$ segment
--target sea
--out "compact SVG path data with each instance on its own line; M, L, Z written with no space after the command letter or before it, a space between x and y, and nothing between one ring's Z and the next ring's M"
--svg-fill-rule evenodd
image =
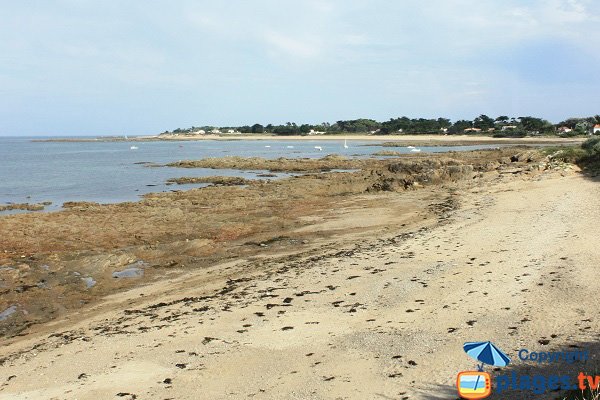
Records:
M162 192L206 186L205 184L189 185L166 185L167 179L185 176L239 176L254 179L268 171L256 170L251 171L198 169L184 169L168 167L149 167L153 164L161 165L180 160L233 156L276 158L319 158L331 153L351 157L373 157L373 153L383 150L373 141L347 140L347 149L343 140L212 140L190 141L109 141L54 142L40 141L49 138L29 137L0 137L0 204L52 202L44 211L58 211L66 201L88 201L102 203L112 203L139 200L142 195L152 192ZM422 152L436 152L459 151L497 147L492 145L477 146L420 147ZM400 152L410 153L412 149L401 147L388 148ZM277 174L278 179L291 174ZM20 211L4 211L1 215Z

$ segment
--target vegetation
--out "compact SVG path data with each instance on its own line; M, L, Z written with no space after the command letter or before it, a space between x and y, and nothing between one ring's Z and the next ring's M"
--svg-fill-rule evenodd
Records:
M595 390L589 389L583 390L574 390L568 393L568 395L562 400L600 400L600 391Z
M499 116L495 118L482 114L472 120L458 120L454 122L446 118L437 118L433 119L400 117L381 122L371 119L340 120L332 124L327 122L316 124L299 124L292 122L280 125L269 124L265 125L259 124L230 127L217 127L211 126L193 127L186 129L179 128L164 134L178 134L187 135L191 134L214 133L268 134L283 135L341 134L356 133L385 135L394 134L486 134L498 137L521 137L535 135L555 135L568 136L585 135L591 133L594 125L600 124L600 115L584 118L570 118L557 124L553 124L545 119L529 116L517 117Z
M562 162L575 164L580 162L586 155L586 151L579 146L564 146L556 147L547 147L543 149L543 153L550 156L554 160Z
M597 389L591 389L586 381L586 389L583 390L579 389L572 390L567 392L565 397L563 397L563 400L600 400L600 389L596 388ZM589 374L595 377L598 373L593 373Z
M543 149L543 152L547 155L551 156L553 160L576 164L593 175L596 175L600 173L600 136L595 136L587 140L579 146L548 147Z

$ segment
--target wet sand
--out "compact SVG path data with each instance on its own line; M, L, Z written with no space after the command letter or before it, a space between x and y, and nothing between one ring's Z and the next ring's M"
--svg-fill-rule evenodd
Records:
M42 261L67 276L89 264L80 278L92 274L98 283L88 291L61 289L66 300L59 304L51 322L38 321L24 330L5 329L0 355L0 399L124 398L225 399L255 398L270 399L437 399L457 397L452 385L458 371L475 368L460 346L466 341L492 340L510 354L521 348L559 348L596 341L599 324L596 317L598 283L592 277L599 260L590 234L600 222L600 184L579 174L574 166L550 163L531 154L501 150L460 155L380 161L351 174L316 174L244 188L217 187L164 195L152 195L142 202L111 206L83 205L61 213L9 216L1 228L16 235L0 242L5 251L1 265L22 259L16 283L39 271ZM36 294L1 301L18 304L17 311L1 324L32 323L22 311L47 289L33 288L21 293ZM143 269L145 274L123 284L109 274L131 268ZM220 228L210 232L199 230L214 225ZM89 293L84 305L80 293Z

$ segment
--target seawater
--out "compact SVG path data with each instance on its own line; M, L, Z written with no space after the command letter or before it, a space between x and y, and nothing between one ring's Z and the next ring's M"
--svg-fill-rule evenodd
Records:
M167 167L148 167L141 163L164 164L180 160L213 157L235 156L275 158L282 157L301 157L318 158L330 154L338 154L350 157L368 157L383 148L376 146L364 146L375 142L348 140L348 148L344 148L342 140L279 140L257 141L253 140L151 141L146 142L132 141L106 142L38 142L29 137L0 137L0 204L13 203L37 203L51 200L52 204L47 210L57 210L67 201L92 201L102 203L111 203L138 200L140 196L147 193L186 189L205 185L166 185L166 179L184 176L200 176L221 175L254 178L266 171L251 171L171 168ZM435 152L458 151L495 147L491 145L478 146L420 147L423 152ZM391 150L409 153L409 148L391 148ZM321 146L322 152L314 147ZM288 175L278 173L279 177ZM137 146L135 151L130 146Z

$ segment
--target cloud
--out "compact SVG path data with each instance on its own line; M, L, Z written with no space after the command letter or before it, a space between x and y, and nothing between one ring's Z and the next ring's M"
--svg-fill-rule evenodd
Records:
M43 115L41 103L31 102L31 107L19 107L42 93L55 104L54 112L76 117L72 105L85 97L128 120L127 104L159 110L131 121L132 126L168 126L173 120L220 124L248 123L247 119L315 120L365 116L385 119L405 112L414 116L442 114L454 118L494 112L527 114L548 109L547 119L561 119L566 114L585 113L597 103L592 94L600 89L600 80L594 68L600 61L594 44L600 41L600 17L594 0L508 0L501 2L473 0L405 0L399 3L385 0L269 0L214 2L191 0L136 2L77 0L49 0L32 7L25 2L13 2L3 8L3 23L0 27L0 131L19 126L19 118L45 124L50 114ZM579 90L576 101L555 93L572 93ZM94 113L80 117L94 127ZM57 115L56 121L69 121L68 117Z

